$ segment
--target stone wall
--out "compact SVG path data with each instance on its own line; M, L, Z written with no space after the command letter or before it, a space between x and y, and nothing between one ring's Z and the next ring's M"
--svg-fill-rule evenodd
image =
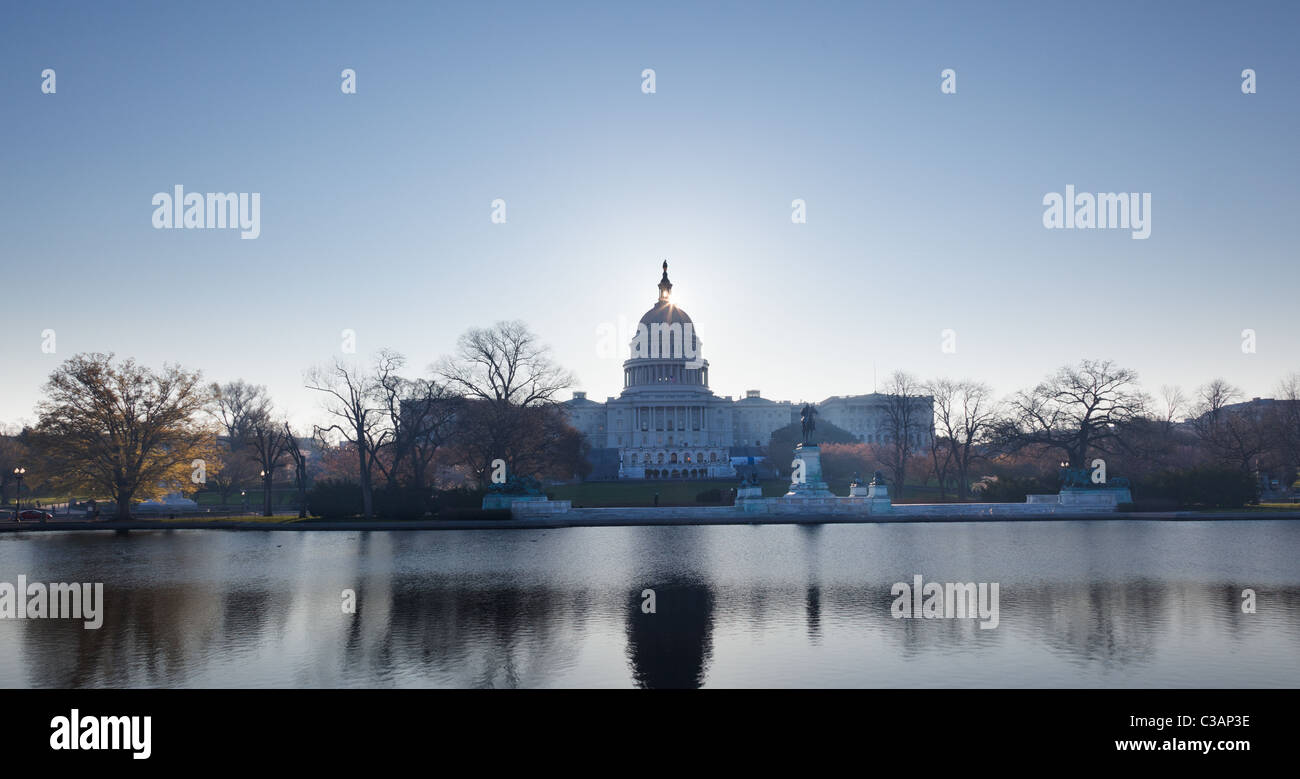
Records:
M1048 502L1004 503L915 504L892 505L888 498L856 497L782 497L773 498L742 498L734 506L590 508L573 509L569 501L517 502L510 509L516 519L540 519L559 518L589 521L643 522L649 524L665 521L705 523L787 521L792 517L831 518L852 521L856 518L864 522L895 521L926 521L960 519L1098 518L1115 512L1115 504L1099 502L1085 503Z

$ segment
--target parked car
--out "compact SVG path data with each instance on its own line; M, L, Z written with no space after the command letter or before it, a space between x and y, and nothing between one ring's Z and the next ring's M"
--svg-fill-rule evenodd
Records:
M20 521L29 521L38 520L43 522L54 518L52 513L41 510L32 509L22 510L19 516Z

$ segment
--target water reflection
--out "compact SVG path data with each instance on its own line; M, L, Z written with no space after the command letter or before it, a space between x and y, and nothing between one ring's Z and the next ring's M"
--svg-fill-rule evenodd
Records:
M977 525L583 529L539 532L395 533L132 533L127 536L46 534L0 539L0 582L21 574L44 581L103 581L106 599L103 628L83 631L79 620L0 621L0 686L441 686L464 687L625 686L656 688L739 686L1296 686L1300 679L1300 574L1293 562L1300 547L1300 524L1266 523L993 523ZM893 619L890 586L919 572L930 581L1000 582L1000 625L981 631L976 620ZM1247 586L1258 591L1258 612L1242 613L1240 595ZM345 589L355 591L355 614L340 607ZM655 613L641 610L646 588L655 590Z
M629 600L627 627L627 649L634 685L643 688L687 689L701 687L704 683L712 648L713 600L711 590L703 583L674 580L655 587L656 609L652 614L643 610L641 592L634 592Z

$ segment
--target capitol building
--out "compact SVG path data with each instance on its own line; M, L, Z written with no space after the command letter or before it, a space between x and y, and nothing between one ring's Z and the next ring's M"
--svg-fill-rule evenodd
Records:
M710 388L710 365L701 355L701 342L691 316L671 302L672 285L664 261L657 302L642 316L623 368L623 391L602 404L588 399L585 392L575 392L573 398L562 403L572 425L582 433L590 445L594 479L708 479L736 477L733 459L745 461L768 445L774 431L799 421L800 404L763 398L757 390L749 390L744 398L719 397ZM821 419L847 431L865 443L887 443L887 395L834 396L816 405ZM911 436L918 447L928 446L933 429L932 398L917 396L914 417L920 420Z

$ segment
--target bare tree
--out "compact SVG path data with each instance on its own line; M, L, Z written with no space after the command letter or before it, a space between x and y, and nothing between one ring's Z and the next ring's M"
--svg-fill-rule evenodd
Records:
M953 381L942 379L927 384L926 390L933 398L934 419L936 428L931 447L932 452L941 444L947 451L947 459L957 472L958 498L964 500L969 493L969 475L970 469L982 446L987 443L998 418L998 410L990 388L984 384L972 381Z
M223 432L233 440L241 441L246 440L253 427L264 419L270 412L271 403L264 386L249 384L241 379L223 384L211 383L209 390L213 398L212 413L220 421Z
M929 450L931 459L931 469L939 484L941 502L946 502L946 491L953 465L953 449L950 439L936 431L935 435L930 438Z
M282 436L285 443L285 452L292 460L295 485L298 499L298 518L307 518L307 455L301 448L288 420L282 422Z
M375 414L380 421L367 432L368 445L374 456L371 462L383 477L386 484L395 484L393 456L393 445L396 441L401 427L401 404L408 381L398 374L405 365L405 357L393 350L380 349L374 363L374 370L369 382L369 391L375 404Z
M574 379L571 373L558 366L551 358L549 348L541 344L522 321L499 322L490 329L474 328L460 336L455 356L441 359L435 369L452 389L468 397L494 402L523 406L554 402L557 393L573 385Z
M550 352L522 322L500 322L490 329L471 329L460 337L456 354L439 361L434 368L450 390L464 396L455 422L457 447L482 483L492 459L504 459L511 473L535 475L547 467L545 456L537 453L551 451L567 440L567 424L560 414L550 413L557 393L573 384L573 375L553 362Z
M1248 473L1255 469L1262 457L1271 451L1278 424L1266 408L1238 402L1242 396L1241 391L1220 377L1200 387L1197 393L1198 401L1193 426L1197 436L1215 460Z
M1300 469L1300 373L1291 373L1280 382L1277 395L1281 408L1278 416L1279 432L1279 441L1292 471Z
M1179 417L1186 413L1187 399L1179 386L1161 385L1161 399L1162 405L1160 422L1167 433L1179 421Z
M930 441L922 436L926 432L922 405L921 386L914 377L902 371L895 371L888 380L885 387L885 416L887 439L885 449L885 462L892 472L895 494L901 497L904 491L908 460L923 446L927 446Z
M211 409L212 416L219 422L221 432L225 438L220 467L211 471L211 480L218 490L223 506L227 503L230 493L245 486L250 481L255 469L256 459L248 449L251 434L255 427L267 424L271 410L271 402L264 386L249 384L241 379L223 384L213 383L208 389L213 398Z
M544 477L569 478L575 475L583 476L588 472L586 439L570 425L566 415L555 405L519 407L478 400L465 400L458 413L451 441L460 461L469 467L481 485L490 480L492 460L503 459L508 473Z
M398 400L388 406L394 433L391 449L392 477L410 488L422 488L426 486L429 466L437 453L449 440L462 400L449 391L447 386L430 379L400 380L400 390L389 397Z
M1117 367L1110 361L1083 360L1076 366L1066 366L1030 390L1019 392L1007 401L1009 415L999 427L999 439L1011 452L1035 445L1062 451L1072 468L1085 468L1089 452L1096 450L1107 454L1124 445L1122 434L1124 425L1142 416L1147 406L1147 397L1137 388L1137 373Z
M1241 391L1222 378L1217 378L1197 389L1197 398L1196 413L1198 418L1208 416L1212 420L1216 420L1226 407L1238 401L1241 397Z
M260 476L262 481L263 507L262 516L269 517L273 515L272 497L273 479L276 468L280 467L287 452L287 443L280 425L272 421L268 414L259 418L253 425L249 433L247 446L260 470Z
M324 393L326 397L325 411L338 421L328 426L316 426L315 435L323 441L329 434L336 433L353 448L358 459L359 477L365 518L371 518L373 511L372 489L373 477L382 448L391 440L392 431L385 413L383 379L401 367L402 358L393 352L383 351L376 358L373 374L337 359L329 368L316 368L309 372L306 382L307 388Z

